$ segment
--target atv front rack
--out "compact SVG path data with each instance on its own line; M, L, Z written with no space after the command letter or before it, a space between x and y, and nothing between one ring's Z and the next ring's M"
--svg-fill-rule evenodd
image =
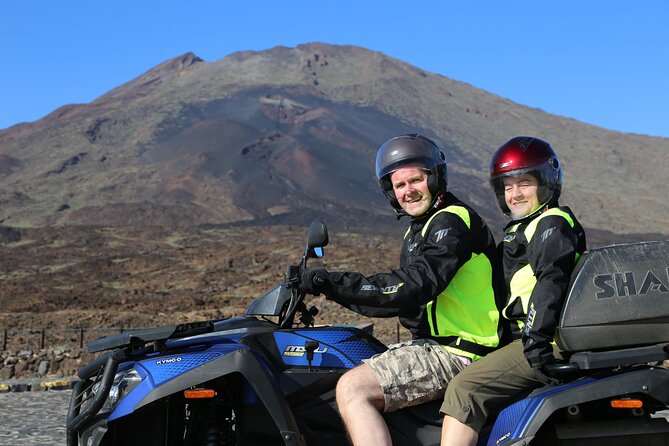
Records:
M97 358L79 370L78 375L81 380L76 383L73 389L73 394L69 405L66 425L67 431L67 446L76 446L78 442L77 431L86 423L99 412L109 395L114 377L117 372L118 365L128 358L128 354L122 349L116 349ZM96 383L97 379L89 380L99 374L102 368L102 373L99 381L100 387L86 408L82 412L83 396L86 391Z
M151 342L158 342L197 335L214 331L214 322L210 321L201 322L187 323L169 326L140 329L126 332L111 336L100 338L87 343L88 351L92 353L140 345L142 346Z

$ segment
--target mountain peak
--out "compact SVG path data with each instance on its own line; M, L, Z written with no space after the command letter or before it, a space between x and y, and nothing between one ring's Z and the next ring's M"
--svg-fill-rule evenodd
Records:
M162 84L165 79L181 75L206 62L193 53L189 52L163 62L147 71L138 77L114 89L97 99L96 101L115 99L123 95L140 92L144 94Z
M205 61L191 52L186 53L168 60L162 63L145 73L145 75L152 73L157 73L166 74L172 72L177 72L189 69L194 65Z

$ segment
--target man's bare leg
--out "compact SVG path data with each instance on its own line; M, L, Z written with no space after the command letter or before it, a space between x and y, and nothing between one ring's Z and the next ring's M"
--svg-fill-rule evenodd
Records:
M340 379L336 388L336 398L339 410L353 445L380 445L392 445L391 437L384 419L381 414L385 405L382 389L369 365L363 364L345 373Z
M442 426L441 442L441 446L475 446L478 440L478 433L470 427L447 415L444 418Z

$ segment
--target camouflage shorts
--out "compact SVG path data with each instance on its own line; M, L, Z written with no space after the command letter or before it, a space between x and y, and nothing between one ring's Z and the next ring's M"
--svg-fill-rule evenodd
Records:
M463 369L468 358L461 358L449 352L433 340L421 339L392 345L384 352L364 361L371 368L383 390L385 405L384 412L392 412L402 408L419 404L443 397L446 387L451 378Z

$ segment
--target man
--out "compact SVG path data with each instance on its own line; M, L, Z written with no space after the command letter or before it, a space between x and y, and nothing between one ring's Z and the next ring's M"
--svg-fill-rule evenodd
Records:
M381 413L440 398L449 380L468 364L498 347L505 337L505 330L499 314L503 301L501 270L494 265L495 245L492 235L483 220L469 207L447 191L447 168L444 154L432 140L421 135L411 134L392 138L381 146L376 157L376 173L383 191L398 216L407 216L412 220L405 234L399 268L389 272L367 276L354 272L328 272L321 268L307 269L302 273L302 286L310 293L324 293L326 297L366 316L386 317L399 316L401 323L412 332L413 341L395 346L343 375L337 386L337 403L351 440L354 445L392 445L389 432Z
M512 220L506 227L506 235L501 245L508 300L502 314L514 327L514 341L474 364L452 380L446 392L441 410L445 415L442 431L442 445L476 445L478 434L490 414L496 413L533 389L556 380L547 375L546 366L555 362L555 355L560 355L551 344L574 266L586 247L584 231L569 208L557 205L562 185L562 168L553 150L547 142L531 137L515 137L499 148L494 155L490 167L490 183L503 213Z

